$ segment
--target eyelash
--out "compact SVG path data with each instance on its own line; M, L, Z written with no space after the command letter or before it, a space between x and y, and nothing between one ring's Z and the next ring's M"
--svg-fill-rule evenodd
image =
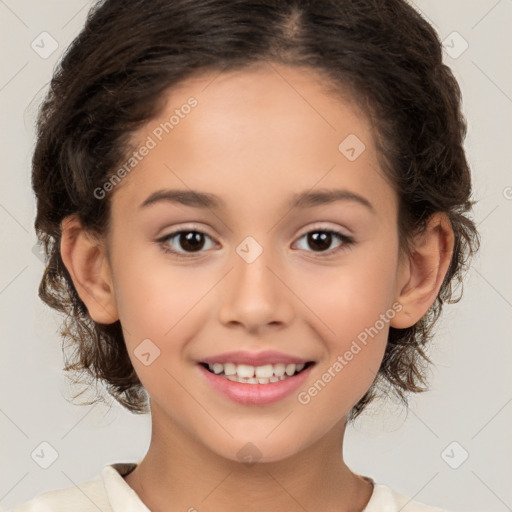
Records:
M174 255L180 258L191 258L205 251L191 252L193 253L182 252L171 249L166 242L176 237L177 235L185 233L199 233L211 239L211 237L206 233L200 230L193 228L189 228L187 229L183 229L172 232L157 240L165 253ZM346 250L355 244L355 242L353 238L331 229L322 229L316 228L305 233L297 240L299 240L312 233L326 233L331 234L338 238L343 243L335 249L328 251L312 252L317 255L319 255L314 257L328 257L323 255L331 256L341 251Z

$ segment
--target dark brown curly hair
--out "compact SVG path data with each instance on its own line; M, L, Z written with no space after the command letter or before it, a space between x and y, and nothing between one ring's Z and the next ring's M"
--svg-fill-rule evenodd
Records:
M383 362L371 387L349 413L350 422L383 390L394 393L407 406L407 392L425 392L427 363L431 363L425 351L444 303L459 302L453 295L481 241L474 222L467 216L475 202L471 200L471 176L463 145L467 125L461 111L461 91L449 67L442 62L442 45L434 29L405 0L130 0L125 2L105 0L97 2L90 11L84 28L67 49L54 74L37 119L37 139L32 162L32 184L37 200L36 233L46 252L46 268L38 291L42 301L65 315L62 332L66 374L77 377L73 382L101 383L122 406L135 413L149 412L148 396L132 366L123 337L120 322L99 325L89 317L60 256L61 222L67 215L78 214L87 230L101 236L107 231L110 213L110 198L98 199L93 191L104 184L127 157L132 133L157 115L165 104L166 92L184 80L201 72L241 69L265 61L301 67L315 71L333 93L350 94L371 120L383 170L399 196L398 228L401 252L408 253L412 237L422 231L433 212L446 212L456 235L452 260L436 300L422 319L413 326L402 330L391 327ZM105 399L99 394L91 404Z

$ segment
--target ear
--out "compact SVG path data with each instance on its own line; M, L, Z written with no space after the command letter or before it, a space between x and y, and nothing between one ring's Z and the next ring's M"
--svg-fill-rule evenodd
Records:
M415 238L410 256L404 258L401 263L397 281L396 299L403 307L390 322L391 326L400 329L411 327L421 319L434 302L440 289L450 264L454 246L454 234L449 218L443 212L437 212L430 217L426 230Z
M60 246L61 258L70 275L79 296L84 303L90 316L95 322L103 324L111 324L119 319L115 301L114 290L110 265L106 255L106 249L103 243L83 228L81 221L77 215L72 215L65 218L60 225L62 234Z

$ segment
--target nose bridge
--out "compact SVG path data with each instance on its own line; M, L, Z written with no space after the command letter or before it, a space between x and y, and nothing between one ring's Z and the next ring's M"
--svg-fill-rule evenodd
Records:
M268 323L277 323L289 322L291 313L290 293L276 274L279 275L281 266L277 260L276 252L270 247L265 247L269 242L271 235L263 237L259 235L260 240L264 240L262 244L253 236L247 236L235 249L232 261L233 269L222 292L220 308L220 318L223 323L234 322L243 324L248 328L253 329Z
M245 300L257 303L263 301L268 302L275 299L275 295L280 292L275 290L276 286L275 277L269 269L275 266L279 266L273 256L273 251L269 244L270 236L265 237L263 241L262 235L258 236L262 244L253 236L249 235L235 248L236 256L234 259L235 269L235 290L238 295L242 295Z

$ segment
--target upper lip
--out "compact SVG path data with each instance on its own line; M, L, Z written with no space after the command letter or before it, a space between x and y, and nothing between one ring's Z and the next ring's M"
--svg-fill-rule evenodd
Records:
M205 358L198 362L210 364L218 363L225 364L223 363L244 364L254 366L260 366L268 364L276 364L280 363L287 364L304 364L311 361L311 359L306 359L271 350L257 352L239 351L228 352L221 354Z

